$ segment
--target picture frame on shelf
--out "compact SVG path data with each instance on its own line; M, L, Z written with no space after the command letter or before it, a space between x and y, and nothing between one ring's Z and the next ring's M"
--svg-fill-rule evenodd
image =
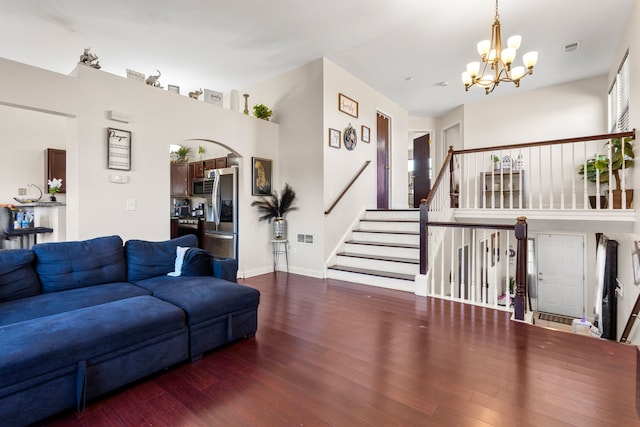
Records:
M107 169L122 170L128 171L131 170L131 132L124 130L112 128L107 128Z
M252 195L259 196L270 195L272 191L272 160L263 158L252 157Z
M180 94L180 90L179 86L173 85L168 85L167 89L168 91L173 93Z
M127 68L126 71L127 78L130 79L142 82L146 81L145 80L145 74Z
M223 107L223 93L221 92L211 90L207 89L204 89L204 102L209 103Z
M341 93L339 93L338 105L339 111L340 111L353 117L358 118L358 102L352 99Z
M370 143L370 128L364 125L362 125L361 128L361 141L366 143Z
M336 129L330 128L329 129L328 137L329 145L329 146L335 148L340 149L341 147L341 131Z

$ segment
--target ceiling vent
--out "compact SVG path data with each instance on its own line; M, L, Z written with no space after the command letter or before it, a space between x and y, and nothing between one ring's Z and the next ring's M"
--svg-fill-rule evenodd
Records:
M580 46L580 42L573 42L575 43L571 43L564 45L563 50L564 53L570 53L578 51Z

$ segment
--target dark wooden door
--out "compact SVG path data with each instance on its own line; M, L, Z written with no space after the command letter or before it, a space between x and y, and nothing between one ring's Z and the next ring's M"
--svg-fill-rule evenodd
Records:
M60 189L60 193L66 193L66 150L47 148L49 149L45 149L45 176L47 181L45 182L44 191L48 191L48 181L54 179L52 178L62 179L62 185Z
M413 140L413 158L414 192L414 198L413 207L419 207L422 199L426 199L431 191L431 183L430 179L431 173L430 144L430 135L427 134Z
M390 127L389 122L389 118L379 113L377 115L377 209L389 209L389 204L389 131Z

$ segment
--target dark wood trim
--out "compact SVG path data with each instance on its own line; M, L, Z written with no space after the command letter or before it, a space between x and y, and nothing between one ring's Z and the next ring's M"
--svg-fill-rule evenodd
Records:
M570 143L602 140L609 139L630 137L635 140L636 131L634 127L632 131L604 134L589 136L560 139L526 143L505 145L460 150L453 151L456 155L503 150L545 146L550 145L557 145Z
M331 212L342 198L355 182L370 163L372 161L367 160L354 176L351 180L328 209L323 213L326 215L330 214Z

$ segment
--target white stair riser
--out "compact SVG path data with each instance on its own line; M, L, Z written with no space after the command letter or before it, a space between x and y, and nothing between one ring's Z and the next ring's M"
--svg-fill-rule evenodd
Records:
M354 231L352 235L353 240L359 241L372 242L402 244L419 245L419 235L407 234L376 233L365 232L359 231Z
M376 211L373 210L365 212L364 218L368 220L372 219L393 220L410 220L419 221L419 210L411 211Z
M376 256L390 256L404 258L419 259L419 249L413 248L403 248L369 245L346 243L345 246L345 252Z
M338 255L337 260L337 264L343 266L362 268L387 272L415 275L419 273L419 265L415 264L382 260L378 260Z
M388 231L405 232L419 233L420 229L419 222L396 222L370 221L361 221L358 226L360 230Z
M397 279L374 276L363 274L328 269L327 273L327 277L333 279L356 283L404 291L415 293L415 282Z

